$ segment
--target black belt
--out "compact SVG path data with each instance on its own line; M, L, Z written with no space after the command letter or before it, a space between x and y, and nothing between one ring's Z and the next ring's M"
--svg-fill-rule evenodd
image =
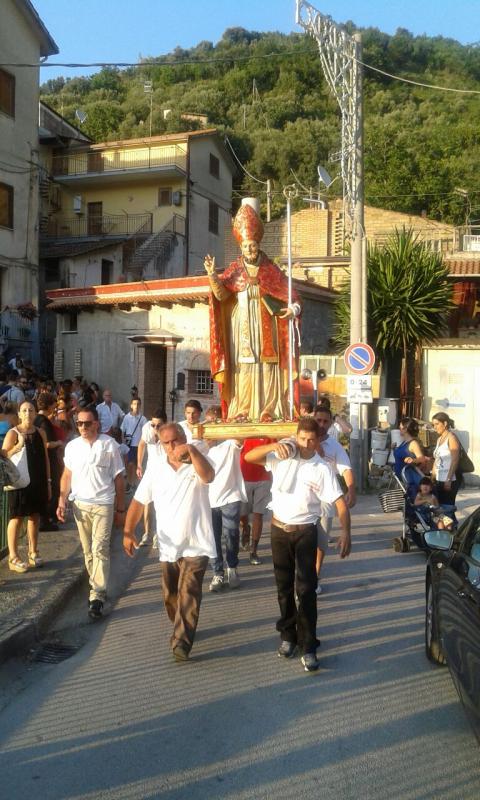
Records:
M287 524L280 521L272 517L271 524L283 530L288 533L295 532L300 532L312 527L316 523L295 524Z

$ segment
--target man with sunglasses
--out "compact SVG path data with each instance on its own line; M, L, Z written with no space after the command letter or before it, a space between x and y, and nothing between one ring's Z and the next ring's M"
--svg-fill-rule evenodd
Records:
M80 408L76 420L79 436L66 445L64 457L65 467L61 479L57 515L60 522L65 522L67 499L72 500L73 512L79 534L90 584L88 617L95 620L102 617L110 566L110 541L112 526L121 527L125 520L125 487L123 475L124 467L117 444L113 438L101 433L98 413L95 408Z

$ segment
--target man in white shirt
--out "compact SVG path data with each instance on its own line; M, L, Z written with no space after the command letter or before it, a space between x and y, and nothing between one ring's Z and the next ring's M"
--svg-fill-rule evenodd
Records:
M138 397L132 399L130 405L130 412L125 415L121 424L121 430L124 443L128 446L127 463L127 492L132 491L135 483L137 460L137 452L142 433L142 429L147 423L147 419L141 413L141 401Z
M314 410L314 418L317 422L320 432L319 447L318 451L320 456L329 463L336 474L342 477L347 489L345 499L350 509L356 504L356 492L354 475L348 455L336 437L331 435L332 421L332 414L329 407L320 405ZM318 536L316 565L318 582L317 587L317 597L323 592L319 581L322 565L328 548L329 538L335 513L331 505L322 502L321 514L318 524Z
M159 439L159 431L163 425L168 421L165 412L159 408L154 413L150 421L146 422L143 426L137 452L137 464L136 475L139 480L143 477L144 471L144 465L145 453L147 457L146 469L153 469L157 459L164 460L166 459L165 451ZM144 510L144 533L140 541L140 546L148 546L150 536L153 536L153 546L156 547L156 530L155 515L153 503L149 503Z
M97 410L100 422L100 432L112 435L120 429L121 423L125 415L120 406L112 400L112 391L108 388L103 391L103 402L97 405Z
M123 474L123 463L116 442L110 437L99 433L99 421L96 409L79 409L77 419L78 437L67 444L64 455L65 467L61 479L57 515L60 522L65 522L67 499L73 500L73 511L79 534L90 584L89 605L89 615L93 620L102 617L110 567L110 541L112 525L121 526L125 518L125 490Z
M296 452L292 454L292 442L282 442L260 446L245 454L246 462L261 464L272 473L272 511L271 536L273 564L281 616L276 625L282 639L277 655L288 658L293 656L297 646L302 654L302 663L306 672L315 671L320 666L315 653L319 644L316 635L317 610L315 589L317 584L315 561L317 542L317 523L322 502L332 503L337 511L342 529L337 545L341 558L348 556L351 548L350 515L337 480L330 466L318 456L319 430L314 419L306 417L299 421L296 437ZM298 607L295 601L295 593L298 599Z
M185 416L185 420L179 422L179 425L184 429L188 444L194 440L192 431L193 425L197 424L200 422L202 411L202 405L198 400L192 399L186 402L184 408Z
M187 444L184 430L177 423L169 423L160 428L159 437L166 454L166 460L157 462L154 470L146 470L129 508L124 529L123 544L126 554L133 557L137 544L135 529L142 516L144 507L153 501L157 520L157 536L162 574L162 588L165 607L169 618L173 624L171 643L175 661L182 662L188 660L197 627L202 594L202 584L209 558L214 558L216 554L208 495L208 484L214 479L214 470L210 462L193 445Z
M215 469L215 478L209 486L209 497L212 514L212 522L216 547L216 557L213 563L214 575L209 587L210 592L220 592L227 583L230 589L239 588L240 580L237 569L239 561L238 557L240 533L239 527L242 503L248 502L240 466L240 454L243 443L232 439L222 441L209 443L208 457ZM214 422L221 417L221 407L212 405L206 412L206 422ZM222 541L222 536L225 540L225 551L227 567L226 581L225 576Z
M7 374L8 388L1 396L1 404L10 403L16 403L18 408L25 399L25 395L23 390L18 385L20 378L19 373L15 370L13 370ZM23 384L26 388L27 382L24 378Z

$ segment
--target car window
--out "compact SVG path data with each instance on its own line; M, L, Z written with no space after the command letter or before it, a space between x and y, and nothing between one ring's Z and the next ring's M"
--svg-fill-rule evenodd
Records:
M462 523L455 534L454 544L454 548L479 561L478 555L480 548L480 509L475 512ZM477 555L473 555L473 549L475 545L479 545L474 549Z

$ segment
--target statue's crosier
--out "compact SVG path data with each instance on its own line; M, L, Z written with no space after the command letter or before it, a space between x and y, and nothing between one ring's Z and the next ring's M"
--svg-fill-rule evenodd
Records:
M204 262L211 286L210 307L211 370L213 379L221 383L222 413L227 420L268 422L289 417L288 381L288 320L293 317L296 328L301 309L297 293L292 292L292 303L288 307L288 281L286 275L259 249L263 234L263 224L251 205L243 204L237 213L233 225L233 233L240 245L242 255L220 274L215 271L215 259L207 255ZM297 359L293 356L293 373L295 381L297 376Z

